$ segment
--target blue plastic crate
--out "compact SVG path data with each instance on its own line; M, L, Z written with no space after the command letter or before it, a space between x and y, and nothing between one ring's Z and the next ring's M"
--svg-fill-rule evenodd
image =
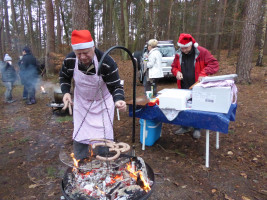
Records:
M146 129L145 141L145 145L147 146L151 146L160 138L161 134L162 123L157 121L151 120L146 120L146 124L145 131ZM140 141L143 145L143 135L144 123L144 119L140 119Z

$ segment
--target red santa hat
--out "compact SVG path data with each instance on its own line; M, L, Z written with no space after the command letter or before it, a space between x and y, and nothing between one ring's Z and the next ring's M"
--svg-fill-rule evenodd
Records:
M180 33L179 39L177 43L178 46L183 47L188 47L192 45L193 43L194 45L194 47L198 47L198 43L196 43L195 39L189 34L182 33L181 35Z
M90 48L94 46L94 42L92 38L91 33L87 30L75 30L72 32L71 41L71 42L73 50L84 49Z

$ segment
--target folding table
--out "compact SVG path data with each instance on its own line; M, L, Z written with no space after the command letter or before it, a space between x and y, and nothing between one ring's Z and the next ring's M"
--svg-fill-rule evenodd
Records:
M237 106L236 104L232 104L227 114L211 112L202 111L194 110L188 110L180 111L177 117L173 121L169 121L158 106L159 105L151 106L146 105L144 106L136 106L135 116L142 119L149 120L153 120L165 123L180 125L190 127L198 128L202 129L206 129L206 155L205 166L209 168L209 138L209 130L216 131L216 149L219 149L219 132L227 134L230 121L235 121L235 118ZM129 115L132 116L133 114L133 105L129 104ZM143 151L144 149L144 141L143 142Z

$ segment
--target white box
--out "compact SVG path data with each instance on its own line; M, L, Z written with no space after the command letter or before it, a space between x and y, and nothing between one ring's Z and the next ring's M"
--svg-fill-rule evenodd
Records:
M193 87L192 96L192 109L195 110L205 111L223 113L228 113L230 107L232 102L231 93L231 87L215 87L205 88L197 85Z
M191 90L181 89L165 89L163 90L158 92L160 95L156 97L159 99L159 108L164 109L170 109L181 110L185 110L187 107L187 100L191 98L192 91Z

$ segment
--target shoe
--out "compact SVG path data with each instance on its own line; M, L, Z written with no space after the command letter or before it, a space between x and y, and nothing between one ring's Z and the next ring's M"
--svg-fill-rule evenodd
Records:
M184 127L181 128L175 132L175 135L180 135L191 131L190 127L182 128Z
M26 100L27 100L27 97L24 97L21 99Z
M29 105L36 104L36 100L34 99L29 99L31 100L27 101L27 105Z
M9 100L5 102L9 103L12 103L16 101L17 100Z
M196 129L198 130L194 130L193 134L193 138L198 139L201 137L201 133L200 130Z

